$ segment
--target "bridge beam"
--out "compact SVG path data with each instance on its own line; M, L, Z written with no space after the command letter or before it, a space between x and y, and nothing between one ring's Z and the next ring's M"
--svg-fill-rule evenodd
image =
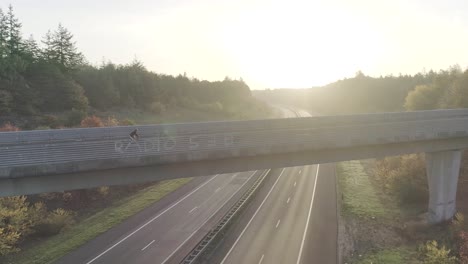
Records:
M451 219L454 215L456 211L456 200L457 184L460 170L461 152L460 150L448 151L430 152L426 153L426 169L428 180L429 192L428 221L431 223L439 223Z

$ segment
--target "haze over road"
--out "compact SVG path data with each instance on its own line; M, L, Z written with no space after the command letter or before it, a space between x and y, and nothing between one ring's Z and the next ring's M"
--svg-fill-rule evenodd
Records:
M217 254L225 256L212 262L225 264L232 263L276 263L337 263L336 245L337 245L336 191L334 166L329 164L300 167L288 168L283 169L270 186L268 192L264 191L264 195L258 195L251 205L251 213L247 212L239 221L244 222L243 228L237 228L225 240L230 242L218 249L225 252ZM300 116L306 116L304 111L296 111Z
M201 181L196 179L198 185L191 191L187 190L176 195L172 202L163 207L148 208L146 214L134 220L130 219L59 260L58 263L85 263L89 264L100 263L177 263L194 247L196 242L209 230L210 224L214 224L223 214L223 209L229 208L230 202L235 202L242 193L241 188L249 186L249 182L259 174L255 172L244 172L206 177Z

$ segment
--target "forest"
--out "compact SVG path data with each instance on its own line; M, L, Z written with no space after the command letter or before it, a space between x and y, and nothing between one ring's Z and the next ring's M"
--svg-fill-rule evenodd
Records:
M185 73L177 76L158 74L148 70L140 61L136 60L124 65L117 65L109 61L103 62L100 66L91 65L78 49L72 33L61 24L54 30L49 30L39 43L32 35L23 39L22 24L14 14L13 7L9 6L7 11L0 10L0 126L3 119L12 122L20 117L31 117L26 124L20 124L25 129L34 129L39 126L52 128L77 126L91 111L103 111L115 109L137 109L158 114L171 107L177 106L222 113L229 117L246 118L237 115L241 107L253 111L269 111L265 105L254 100L248 86L242 79L237 80L226 77L223 81L207 81L187 77Z

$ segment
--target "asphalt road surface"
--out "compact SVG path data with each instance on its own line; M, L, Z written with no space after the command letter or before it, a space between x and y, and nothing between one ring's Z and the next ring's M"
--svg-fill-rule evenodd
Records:
M230 263L257 264L266 263L270 264L283 263L303 263L320 264L337 263L337 226L336 183L334 164L323 164L284 169L274 177L254 199L247 210L232 229L209 262L226 264ZM307 112L295 111L302 116L306 116ZM293 114L284 113L290 116Z
M88 264L109 263L115 264L124 263L178 263L225 213L251 183L258 176L259 172L244 172L238 173L218 175L207 177L201 180L197 178L191 185L167 198L170 201L161 201L137 215L86 244L75 251L60 259L57 263L84 263ZM158 204L165 204L159 207Z
M219 248L218 257L214 257L212 262L225 264L232 263L316 263L320 264L337 263L337 253L336 249L337 233L335 178L334 166L326 164L284 169L274 180L267 189L253 201L247 213L243 215L238 224L243 226L234 229L225 240L227 244Z

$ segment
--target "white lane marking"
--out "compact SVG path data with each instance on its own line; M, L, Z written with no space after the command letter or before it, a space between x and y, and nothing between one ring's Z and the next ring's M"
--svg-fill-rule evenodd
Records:
M295 188L297 183L297 182L295 180L294 185Z
M258 263L259 264L261 264L262 263L264 258L264 254L263 253Z
M255 172L251 175L249 177L239 188L239 189L230 196L222 205L222 206L217 209L212 215L208 217L204 223L197 228L196 229L196 230L191 233L189 237L182 242L169 256L160 264L162 264L166 263L188 240L193 237L193 235L201 229L214 215L218 213L218 211L222 209L225 205L228 202L236 195L251 178L257 171L253 171Z
M235 173L230 177L233 178L239 174L237 173Z
M217 192L222 189L229 185L234 179L232 176L229 180L230 181L226 181L225 184L224 184L218 188L220 190L215 190L207 199L198 206L200 208L202 207L211 200L212 196L213 198ZM237 176L238 173L235 173L234 176ZM253 172L255 173L258 171Z
M313 206L313 204L315 193L317 182L317 180L319 172L319 168L320 164L318 164L317 167L317 169L315 181L311 198L310 206L304 232L299 252L298 257L296 264L300 264L306 236L309 224L311 214Z
M290 197L288 197L287 202L288 204L290 200Z
M89 264L93 262L112 249L127 239L146 226L152 222L171 209L204 186L206 185L218 176L220 174L217 174L207 181L201 185L179 200L170 206L153 218L141 226L125 237L113 245L97 256L85 264Z
M143 251L151 245L151 244L155 242L155 240L153 240L143 248L140 250Z
M197 205L196 207L195 207L189 211L189 214L196 210L198 207Z
M300 169L299 174L301 174L302 170L301 171Z
M279 225L281 220L279 219L277 222L275 229L276 227L277 229Z
M252 217L247 224L234 243L220 264L223 264L226 260L245 232L250 225L253 220L260 210L270 195L272 191L276 185L283 174L283 173L285 169L283 168L279 176L265 197L260 205L255 212Z

